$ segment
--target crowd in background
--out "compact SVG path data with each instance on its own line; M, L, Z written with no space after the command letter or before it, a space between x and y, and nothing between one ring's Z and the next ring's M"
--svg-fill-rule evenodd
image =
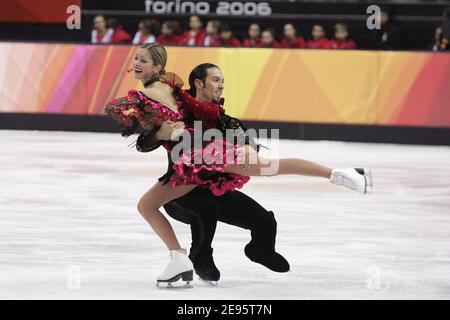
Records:
M247 35L241 40L235 35L229 25L217 20L210 20L204 25L199 16L194 15L189 18L188 30L184 30L177 20L168 20L161 24L157 19L146 19L139 22L137 31L133 36L123 29L119 21L113 17L107 20L103 15L94 17L91 43L98 44L131 43L137 45L148 43L158 43L166 45L220 47L284 48L335 49L357 49L358 45L350 36L347 24L339 22L335 24L332 36L328 37L324 26L320 24L315 24L310 31L310 36L306 39L301 36L294 24L288 23L283 26L283 33L278 36L273 28L262 29L258 23L249 24ZM399 31L391 22L388 11L381 11L381 28L371 31L373 42L373 49L382 50L393 50L401 48L401 39ZM448 40L443 34L443 26L438 26L428 49L435 51L449 50Z

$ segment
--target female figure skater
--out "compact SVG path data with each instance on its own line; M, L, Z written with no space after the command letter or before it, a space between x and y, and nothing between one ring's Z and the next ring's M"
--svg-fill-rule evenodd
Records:
M227 156L230 151L237 154L230 163L194 164L190 161L197 154L205 155L205 146L188 155L182 155L182 160L173 163L169 176L165 175L144 195L138 205L139 211L170 250L171 261L165 270L157 278L157 282L174 282L181 278L185 281L191 281L193 275L192 264L187 255L186 249L182 249L169 222L160 212L159 208L168 202L185 194L197 186L208 187L216 195L221 195L227 191L242 187L253 176L291 174L314 176L330 179L332 183L365 193L371 183L369 173L361 169L348 169L334 170L299 158L287 159L263 159L257 155L258 148L253 148L247 139L244 145L232 144L233 148L229 148L230 143L225 139L218 142L225 145L223 156L228 160ZM167 59L166 51L162 45L144 45L136 54L134 65L135 77L143 81L145 89L141 91L131 90L127 97L116 99L106 105L105 112L121 123L123 136L127 136L134 132L139 125L148 130L161 125L165 120L190 122L194 119L203 119L207 128L220 125L220 120L227 119L235 122L240 128L240 121L225 115L219 104L202 102L193 98L170 81L162 79ZM213 101L219 100L223 90L223 75L218 67L208 68L213 74L210 78L215 84ZM265 175L263 167L270 166L273 161L279 161L279 170ZM195 86L200 90L205 84L195 80ZM164 147L170 151L174 144L165 143ZM249 159L257 159L254 164ZM193 130L188 124L187 130Z

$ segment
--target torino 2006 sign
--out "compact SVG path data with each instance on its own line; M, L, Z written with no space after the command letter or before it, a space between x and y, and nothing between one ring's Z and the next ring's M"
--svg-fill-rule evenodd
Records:
M272 11L269 3L265 2L226 2L221 1L212 3L204 1L195 2L193 1L183 1L179 0L171 1L157 1L145 0L145 9L146 13L159 14L186 14L184 13L203 15L209 14L226 15L232 15L263 16L271 15Z

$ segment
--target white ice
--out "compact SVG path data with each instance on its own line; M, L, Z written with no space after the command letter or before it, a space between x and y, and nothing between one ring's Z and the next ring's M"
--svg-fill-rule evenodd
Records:
M278 221L277 250L287 258L291 265L291 271L284 274L274 273L246 258L242 249L251 237L246 230L219 223L213 244L215 260L222 274L219 285L214 288L195 279L193 289L165 290L155 288L155 277L168 263L168 252L137 211L136 204L140 197L166 169L166 155L163 149L145 155L127 146L136 136L124 139L119 134L0 130L0 299L450 299L450 147L310 141L280 141L280 157L298 156L334 167L358 166L372 168L374 176L374 194L365 196L332 185L323 179L294 176L267 178L253 178L242 190L274 213ZM190 227L170 219L184 247L190 247Z

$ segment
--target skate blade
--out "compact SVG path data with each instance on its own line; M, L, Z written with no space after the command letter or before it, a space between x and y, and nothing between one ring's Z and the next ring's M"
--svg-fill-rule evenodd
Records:
M156 283L156 287L159 289L175 289L173 290L182 289L192 289L193 287L190 283L190 281L188 281L183 285L179 284L175 285L174 286L172 282L158 282Z
M157 280L156 286L159 288L193 288L190 284L190 283L193 279L193 270L189 270L189 271L184 272L177 275L172 278L165 280ZM179 285L173 286L173 282L174 283L181 279L183 281L185 281L185 285Z
M371 194L373 191L373 185L372 174L371 170L364 170L364 177L366 181L366 187L365 194Z
M214 287L218 286L218 281L214 281L202 279L201 277L198 277L199 280L204 283Z

